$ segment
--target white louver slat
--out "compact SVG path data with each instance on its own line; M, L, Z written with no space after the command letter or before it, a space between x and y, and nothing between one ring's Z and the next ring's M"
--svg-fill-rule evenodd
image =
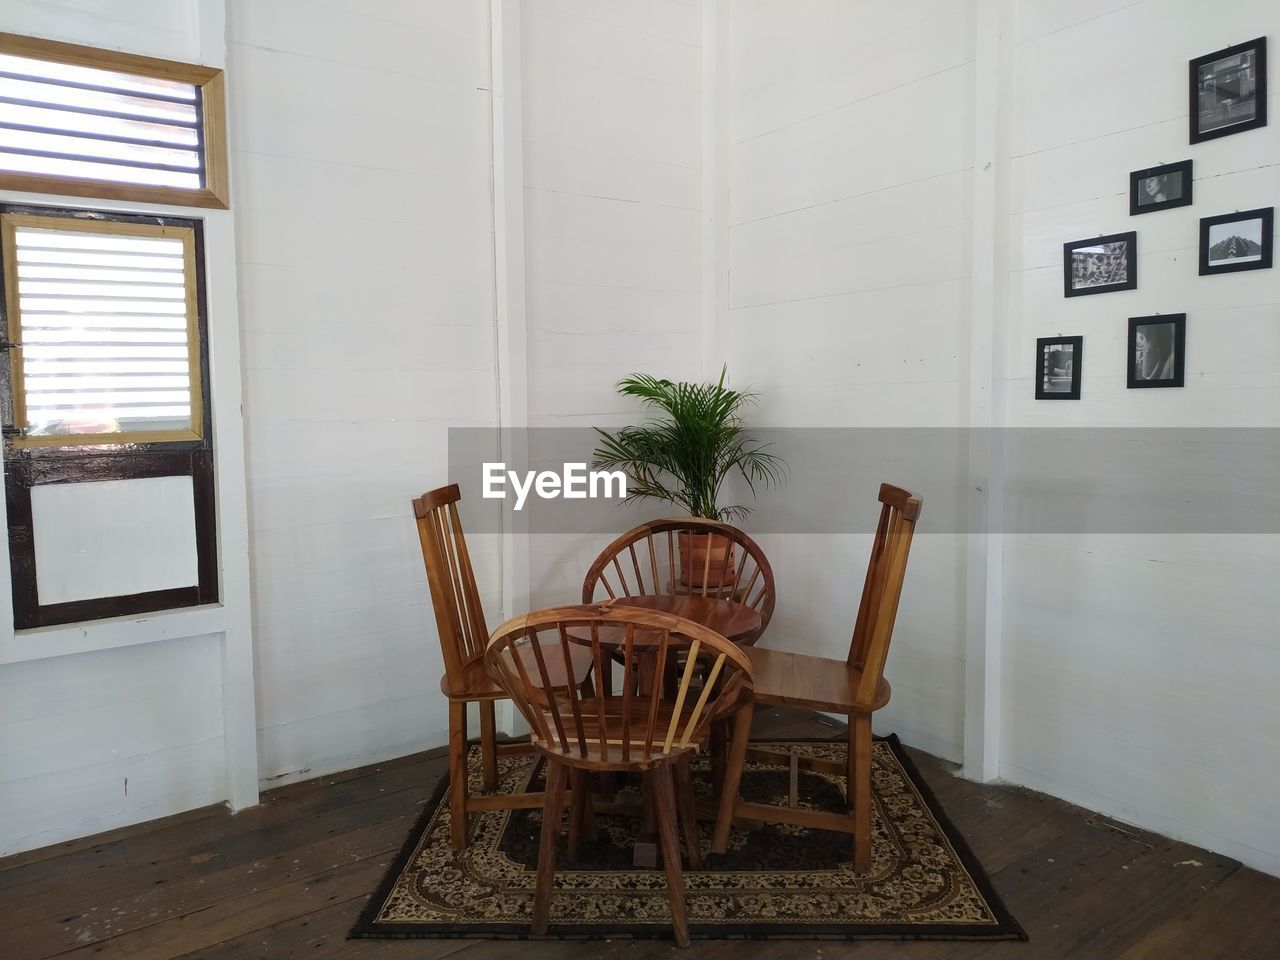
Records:
M0 171L59 176L129 184L198 190L205 185L201 124L201 88L195 84L151 78L0 53Z
M7 276L16 278L16 290L8 291L11 336L17 344L20 396L15 396L15 412L24 414L18 423L27 439L91 435L107 443L106 434L139 434L138 440L187 439L199 436L199 396L196 358L194 286L189 277L191 229L101 222L86 225L72 220L6 215Z

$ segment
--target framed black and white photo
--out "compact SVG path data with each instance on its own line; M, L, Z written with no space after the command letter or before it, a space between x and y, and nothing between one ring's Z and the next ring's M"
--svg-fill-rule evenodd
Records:
M1208 275L1271 268L1273 258L1273 208L1259 209L1200 219L1199 262L1199 275Z
M1190 140L1192 144L1264 126L1267 122L1266 38L1263 37L1190 60Z
M1036 364L1036 399L1052 399L1071 400L1080 398L1081 382L1082 336L1042 338L1037 339Z
M1184 387L1186 314L1169 314L1130 318L1127 345L1128 376L1127 383L1129 388Z
M1130 174L1130 216L1192 204L1192 161L1188 159L1179 163L1171 164L1135 171Z
M1136 289L1137 282L1136 231L1071 242L1064 244L1064 296L1069 297Z

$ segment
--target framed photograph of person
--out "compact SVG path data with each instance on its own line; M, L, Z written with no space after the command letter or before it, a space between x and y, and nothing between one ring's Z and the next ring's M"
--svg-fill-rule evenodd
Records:
M1129 318L1128 347L1128 388L1184 387L1186 313Z
M1256 39L1190 60L1190 140L1192 144L1265 126L1267 121L1266 37Z
M1273 263L1273 220L1274 208L1263 208L1200 219L1199 260L1199 272L1200 276L1249 270L1272 268Z
M1134 171L1130 175L1130 216L1138 215L1192 204L1192 160L1188 159L1183 162Z
M1064 296L1069 297L1136 289L1137 283L1136 231L1064 243Z
M1081 365L1083 336L1041 338L1037 339L1036 360L1036 399L1079 400L1081 393Z

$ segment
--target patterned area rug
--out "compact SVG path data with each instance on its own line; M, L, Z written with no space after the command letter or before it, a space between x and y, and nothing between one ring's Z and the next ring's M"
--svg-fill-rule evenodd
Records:
M704 939L771 938L1026 940L1025 933L1003 905L971 851L946 818L895 736L874 743L873 868L863 876L850 870L851 838L846 834L775 824L734 832L727 854L709 855L712 821L700 821L706 863L701 871L685 871L691 937ZM451 850L446 782L441 783L350 935L354 938L523 938L529 935L541 816L537 809L473 814L472 843L462 856ZM664 872L632 867L632 848L640 823L635 817L597 814L598 839L584 841L578 865L565 863L563 829L549 935L550 939L671 938ZM754 802L785 804L790 784L787 769L749 763L743 775L742 795ZM800 803L819 809L843 810L845 778L801 771ZM514 792L528 782L534 756L500 757L503 791ZM799 742L787 745L816 757L843 759L843 743ZM699 799L711 800L710 773L704 757L694 767ZM479 789L479 748L472 748L473 789ZM621 801L639 785L625 782L617 793Z

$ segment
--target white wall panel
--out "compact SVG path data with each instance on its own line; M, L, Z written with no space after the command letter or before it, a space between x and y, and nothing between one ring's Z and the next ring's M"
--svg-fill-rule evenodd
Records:
M1182 427L1280 427L1280 283L1274 270L1215 277L1197 276L1198 219L1220 213L1280 202L1280 127L1272 126L1192 146L1187 143L1187 60L1259 35L1280 36L1280 7L1250 1L1225 8L1181 2L1064 4L1023 0L1015 50L1009 297L1007 417L1010 426L1172 429ZM1280 767L1263 759L1280 755L1280 711L1271 690L1280 676L1280 606L1274 586L1280 558L1278 535L1175 534L1123 535L1102 532L1006 537L1004 593L1005 638L1001 775L1147 827L1235 856L1256 867L1280 874ZM1062 297L1062 242L1126 230L1138 231L1138 289L1070 300ZM1127 318L1159 312L1188 314L1185 388L1136 391L1126 389ZM1084 335L1083 397L1076 403L1036 403L1032 361L1037 336ZM1132 218L1128 217L1128 171L1187 158L1194 160L1194 205ZM1081 51L1100 64L1123 97L1080 97ZM1062 492L1052 477L1020 477L1016 497L1048 501ZM1186 476L1180 482L1216 487L1224 478Z
M525 215L527 290L528 421L531 427L593 426L632 421L639 413L635 404L616 396L614 384L634 371L676 379L695 379L703 375L701 296L701 11L698 4L633 0L605 5L572 0L533 0L522 5ZM585 571L608 538L542 534L531 536L532 595L535 605L577 601ZM619 533L638 518L670 512L662 504L647 504L634 511L618 510Z
M262 776L276 782L316 776L445 742L448 711L438 687L442 666L409 499L448 481L447 428L496 425L490 119L489 7L482 3L310 3L297 0L230 0L232 164L238 188L242 318ZM471 551L492 617L498 613L497 543L478 538Z
M729 301L730 368L736 382L762 394L755 420L772 427L935 427L964 425L968 392L971 156L974 37L972 4L903 3L887 8L861 4L726 4L729 27ZM888 671L896 693L876 724L944 757L960 758L963 726L964 637L963 538L928 532L929 496L915 545ZM867 537L771 534L762 538L778 578L779 605L764 645L841 655L847 651L869 548ZM844 489L845 477L829 478L849 513L832 524L873 523L876 489ZM901 475L886 465L883 480L918 489L939 482L953 489L963 483L963 463L957 459L954 479Z
M67 42L77 43L170 59L199 62L201 48L196 7L198 0L53 0L7 0L4 9L4 31Z
M224 759L221 638L213 636L172 640L119 649L5 665L0 671L0 809L4 812L0 855L71 839L217 802L228 794Z
M158 477L141 479L38 485L31 489L34 546L39 602L44 605L197 585L198 572L193 483L191 477Z

